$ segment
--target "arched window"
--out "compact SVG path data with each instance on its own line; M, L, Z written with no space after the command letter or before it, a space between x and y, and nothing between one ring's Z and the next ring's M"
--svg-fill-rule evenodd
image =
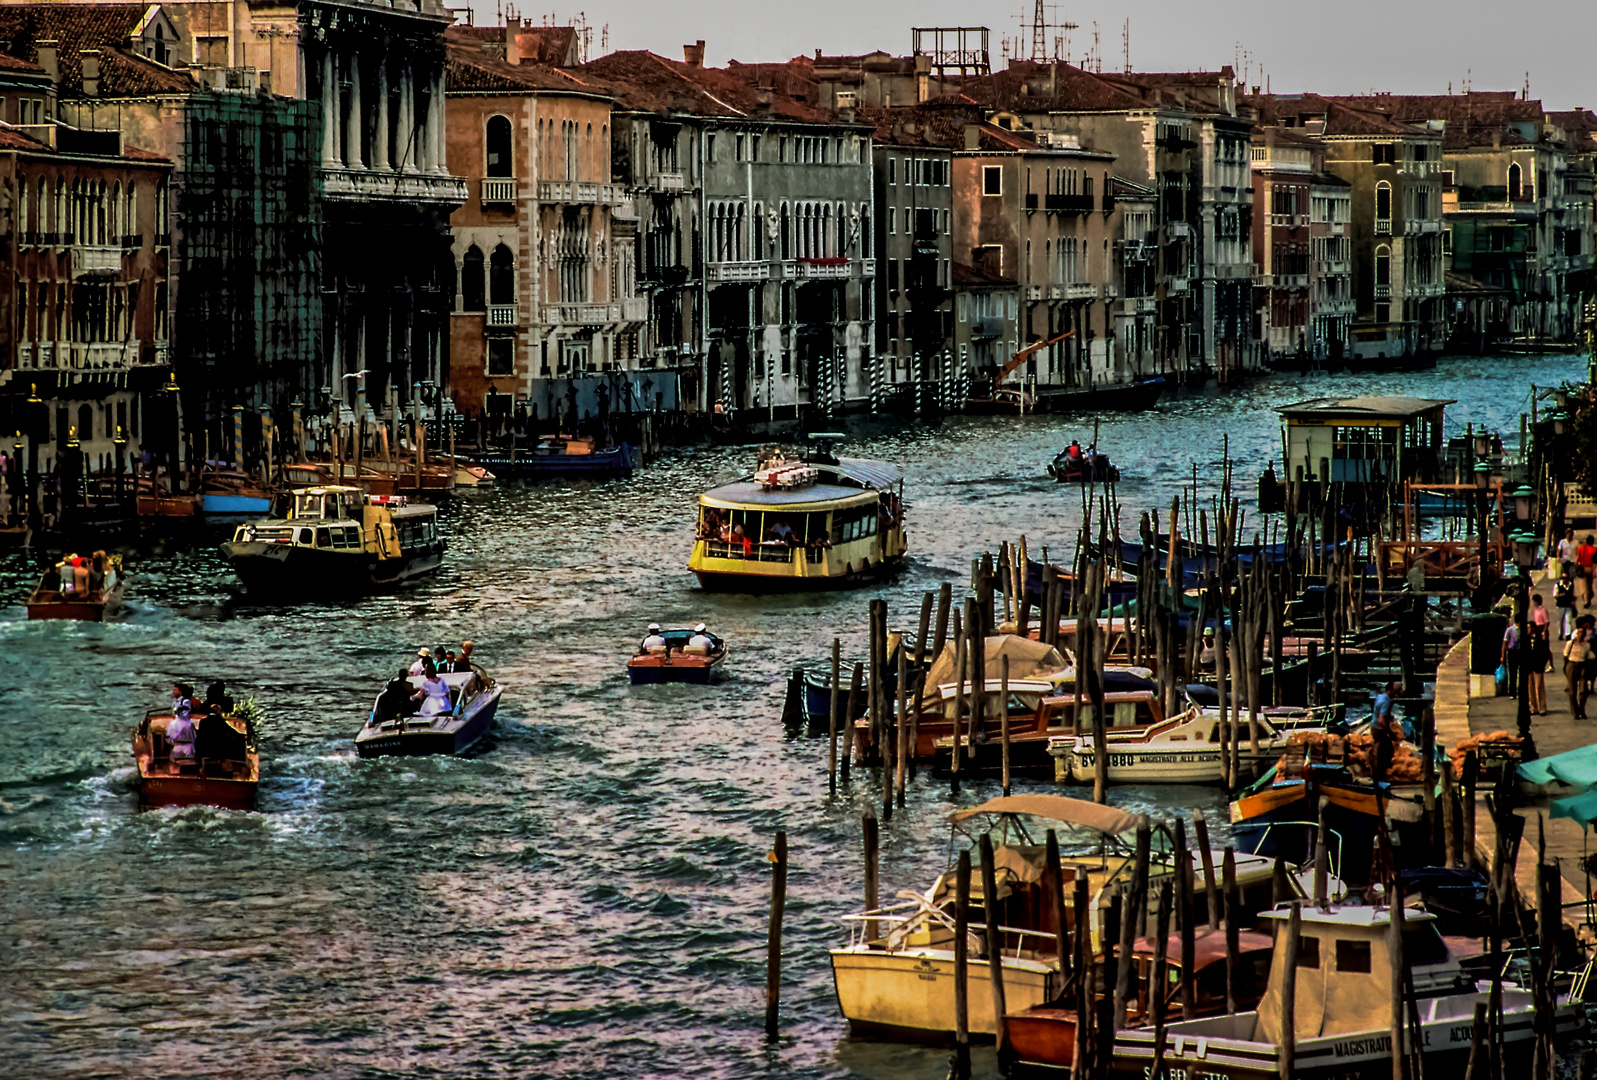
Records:
M461 289L462 301L462 310L468 312L480 312L485 310L485 291L484 256L481 250L473 243L463 256Z
M512 253L507 246L500 244L495 248L490 257L489 274L489 300L492 305L510 305L515 303L514 294L514 270Z
M1391 260L1389 247L1383 244L1377 247L1375 255L1375 283L1377 287L1390 287L1391 281Z
M780 259L792 259L791 234L791 207L784 202L780 207L779 222L779 245Z
M1521 167L1517 164L1510 164L1507 173L1508 198L1512 201L1520 201L1523 195L1523 184Z
M494 115L487 120L485 135L486 157L486 177L511 177L513 173L512 138L512 125L507 117L500 115Z
M1378 220L1385 219L1390 219L1392 210L1392 193L1390 183L1384 180L1377 183L1376 188L1376 206L1375 215Z

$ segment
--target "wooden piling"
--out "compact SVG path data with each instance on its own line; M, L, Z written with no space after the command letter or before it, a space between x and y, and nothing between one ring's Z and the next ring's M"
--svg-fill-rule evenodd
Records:
M950 764L950 792L957 795L960 790L960 776L961 738L965 701L967 650L967 640L957 614L954 640L955 656L956 692L954 701L953 740Z
M1328 883L1329 838L1330 832L1327 822L1325 807L1319 809L1314 853L1313 874L1313 901L1322 911L1329 908Z
M1228 1014L1235 1014L1238 1010L1241 970L1239 936L1240 928L1241 906L1237 886L1234 848L1227 846L1223 853L1223 875L1225 910L1226 982L1226 1002Z
M839 711L841 688L840 639L834 638L832 643L829 721L829 740L828 773L829 792L835 793L837 780L838 754Z
M968 1016L968 947L971 865L969 849L960 851L956 871L956 884L954 960L955 1054L953 1074L955 1080L970 1080L970 1046Z
M1476 797L1475 788L1479 773L1478 757L1474 749L1466 752L1463 765L1463 787L1461 797L1463 824L1462 849L1462 864L1465 868L1479 869L1476 836Z
M893 729L896 735L895 771L897 804L901 806L905 805L906 794L905 789L907 758L913 750L908 744L909 721L907 714L907 683L909 668L902 642L897 657L896 682L896 705Z
M1403 947L1404 909L1402 889L1395 866L1388 884L1389 918L1388 947L1390 958L1390 993L1392 1028L1391 1057L1392 1080L1405 1080L1405 1063L1408 1026L1405 1022L1405 999L1404 995L1406 962Z
M1161 1077L1163 1073L1169 980L1168 975L1168 941L1170 929L1170 911L1172 896L1171 884L1167 879L1160 886L1155 931L1155 950L1148 994L1154 1032L1153 1062L1149 1077Z
M1006 1012L1005 990L1002 961L1003 945L999 921L995 862L991 834L984 832L979 841L981 854L985 933L991 988L997 1053L1001 1062L1006 1054L1006 1031L1004 1023Z
M1090 1059L1093 1042L1093 1002L1095 978L1093 954L1090 943L1090 914L1091 894L1089 884L1089 875L1084 868L1077 867L1074 880L1074 947L1076 982L1076 1036L1073 1058L1082 1077L1093 1076Z
M1443 858L1443 867L1453 867L1460 864L1458 813L1457 797L1452 766L1450 761L1443 766L1441 777L1442 791Z
M1210 930L1217 930L1220 926L1220 914L1219 893L1205 815L1201 809L1194 812L1195 837L1204 874L1208 925Z
M864 889L865 911L872 912L879 908L879 828L878 819L869 809L862 814L862 847L864 874ZM865 921L866 938L870 940L877 938L880 927L875 919Z
M1464 1080L1482 1080L1480 1073L1483 1067L1483 1059L1482 1048L1488 1024L1488 1006L1486 1002L1476 1002L1471 1029L1471 1043L1464 1076Z
M967 599L966 610L967 655L971 666L971 683L972 693L968 701L970 714L965 743L974 758L974 748L982 734L985 708L985 639L982 628L985 620L980 611L980 605L973 600Z
M936 621L936 635L931 657L933 661L941 655L947 639L952 598L952 588L950 583L944 581L938 591Z
M1278 856L1274 861L1272 873L1272 905L1278 905L1293 899L1293 893L1289 885L1285 862Z
M1143 924L1151 846L1151 828L1145 820L1137 829L1133 874L1129 892L1121 912L1120 941L1120 958L1114 990L1114 1028L1118 1031L1126 1026L1128 1003L1133 990L1134 965L1131 960L1135 943Z
M850 776L850 763L859 740L857 726L854 719L856 715L858 700L864 677L862 662L856 662L853 667L846 713L840 718L845 731L845 752L842 756L841 767L841 775L843 782L847 783Z
M881 689L884 682L884 642L878 634L879 619L885 623L885 600L873 599L869 603L869 677L867 687L867 712L869 719L869 745L868 756L861 764L867 764L874 760L886 761L882 735L883 719L881 715Z
M778 1029L781 972L781 943L787 872L787 842L785 830L780 830L776 833L774 849L771 856L773 871L768 929L765 1031L769 1038L777 1037Z
M1006 653L1000 657L1000 675L1001 691L999 708L1000 712L1001 764L1002 780L1002 795L1008 797L1011 793L1011 757L1009 711L1009 684L1010 658Z
M1194 1019L1196 1014L1195 981L1188 973L1195 971L1195 943L1194 864L1191 850L1186 845L1185 820L1178 818L1176 822L1175 841L1177 864L1178 909L1181 933L1181 994L1183 1019Z
M1284 955L1286 967L1281 984L1281 1033L1278 1045L1278 1070L1281 1080L1292 1080L1295 1066L1296 1020L1295 1002L1296 998L1296 981L1301 935L1301 902L1293 900L1291 904L1286 929Z
M1071 969L1063 870L1056 831L1049 828L1046 833L1045 852L1047 878L1056 924L1056 954L1062 986Z

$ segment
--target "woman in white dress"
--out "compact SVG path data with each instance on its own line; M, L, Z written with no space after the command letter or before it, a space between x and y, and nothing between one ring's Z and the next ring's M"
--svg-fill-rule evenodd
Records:
M433 667L429 664L424 674L420 690L413 696L413 700L420 700L422 704L419 711L421 716L433 716L450 713L452 709L448 686Z

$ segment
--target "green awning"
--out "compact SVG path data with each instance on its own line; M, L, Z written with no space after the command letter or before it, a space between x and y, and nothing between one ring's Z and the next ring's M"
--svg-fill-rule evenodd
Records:
M1552 801L1550 805L1550 817L1555 818L1571 818L1587 828L1597 817L1597 791L1589 791L1582 794Z
M1517 769L1518 777L1534 784L1545 784L1556 780L1569 785L1586 788L1597 787L1597 744L1538 759L1521 765Z

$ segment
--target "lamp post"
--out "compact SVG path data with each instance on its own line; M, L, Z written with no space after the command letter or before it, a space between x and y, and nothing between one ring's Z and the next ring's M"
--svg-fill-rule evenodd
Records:
M1479 554L1478 559L1478 579L1476 606L1477 610L1482 610L1486 606L1481 598L1488 595L1487 582L1487 494L1491 478L1491 466L1484 460L1478 460L1473 471L1477 498Z
M121 425L117 424L113 440L116 469L116 496L119 504L124 500L124 482L123 478L124 460L128 439Z
M1514 534L1512 538L1514 559L1518 572L1518 585L1515 604L1516 627L1518 635L1520 664L1517 715L1518 734L1522 740L1522 759L1529 760L1536 756L1532 739L1528 687L1530 644L1527 633L1527 622L1530 586L1530 573L1534 565L1540 541L1537 535L1527 529Z

